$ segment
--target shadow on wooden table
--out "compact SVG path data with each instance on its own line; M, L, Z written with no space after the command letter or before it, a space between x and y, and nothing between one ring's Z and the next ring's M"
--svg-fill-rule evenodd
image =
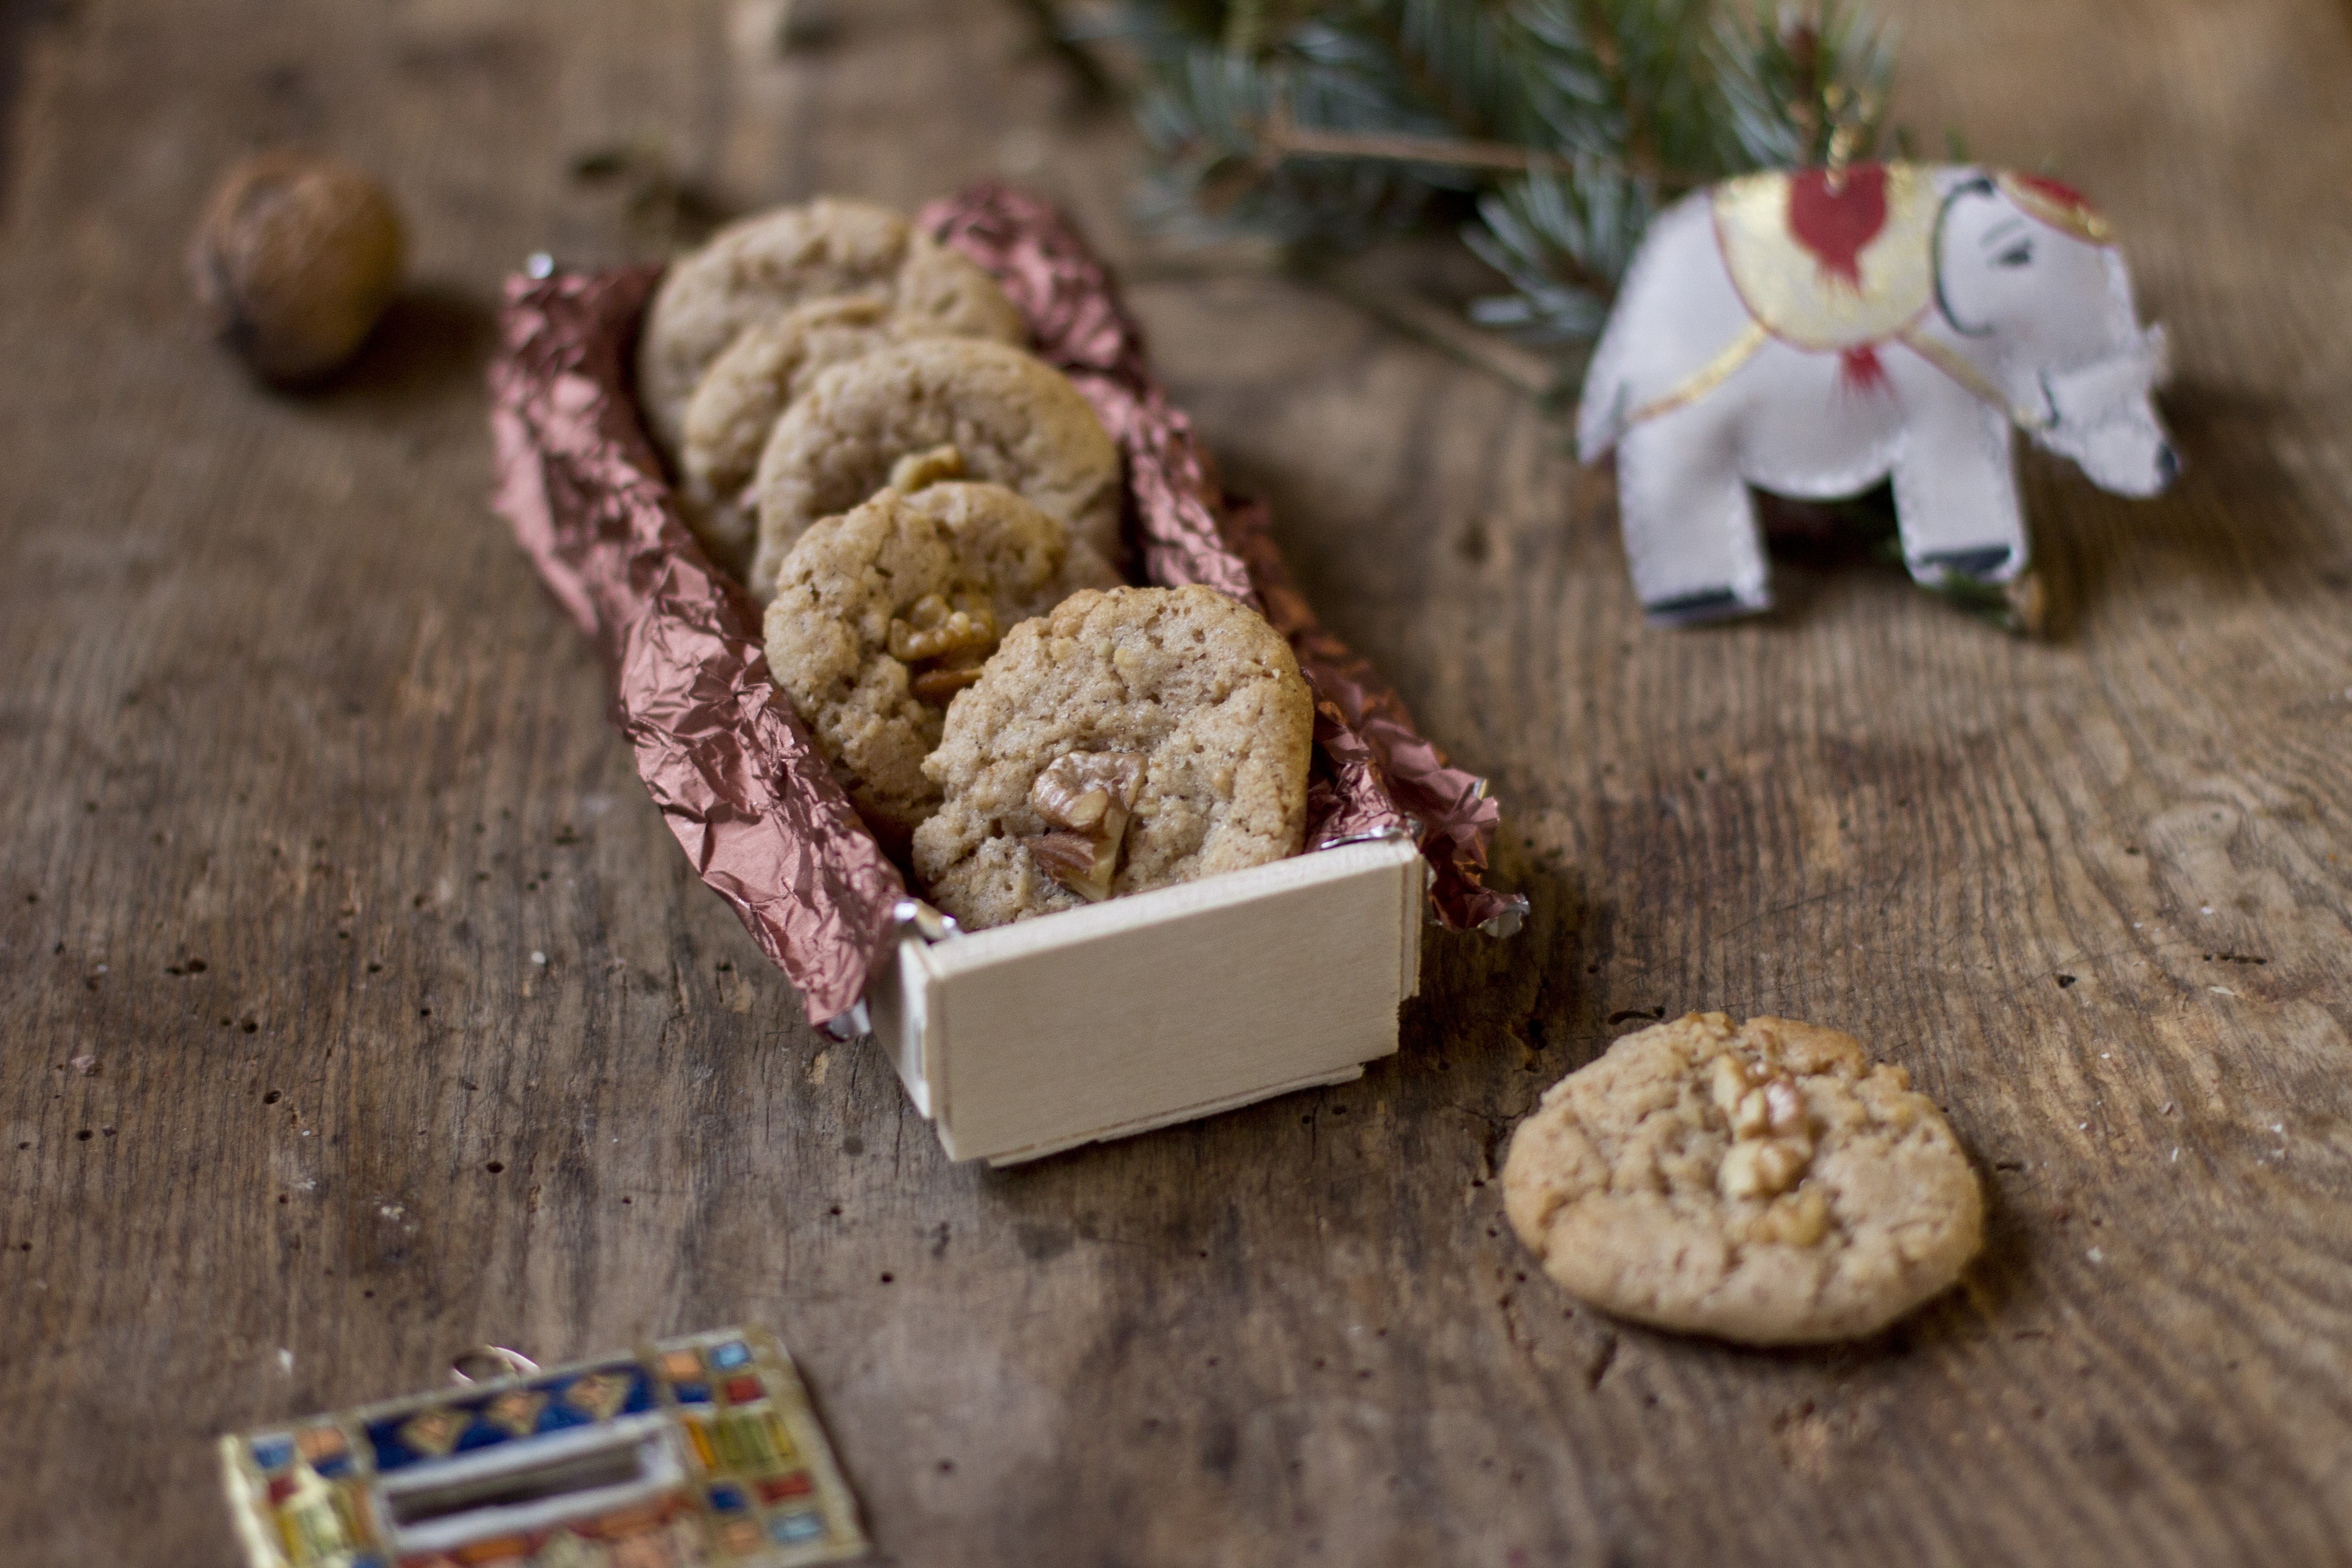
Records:
M2210 606L2258 595L2284 607L2316 594L2333 595L2346 587L2341 563L2312 558L2326 536L2325 522L2296 500L2297 479L2281 459L2282 447L2291 449L2298 412L2287 399L2211 384L2184 381L2163 392L2159 405L2183 461L2179 479L2162 496L2142 500L2106 495L2063 460L2036 451L2024 461L2021 475L2036 554L2057 605L2061 631L2130 612L2130 599L2167 578L2190 580Z
M355 360L314 393L321 408L330 414L372 419L411 413L455 395L473 401L482 396L483 378L495 339L495 316L488 304L448 287L426 283L412 287L396 299Z
M2020 461L2035 564L2046 598L2039 641L2063 645L2149 581L2144 563L2161 562L2160 574L2192 578L2225 599L2253 590L2292 599L2310 591L2340 592L2344 568L2307 559L2311 543L2296 540L2294 477L2279 460L2280 436L2291 412L2283 401L2210 384L2187 382L2167 391L2162 405L2186 464L2180 479L2162 497L2136 499L2105 494L2064 460L2034 449ZM1801 625L1833 580L1851 573L1903 572L1891 489L1885 484L1849 500L1811 503L1756 492L1774 569L1775 622Z

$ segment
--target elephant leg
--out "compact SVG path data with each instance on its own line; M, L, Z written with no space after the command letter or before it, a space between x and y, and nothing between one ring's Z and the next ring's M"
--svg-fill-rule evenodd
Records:
M1770 607L1766 559L1751 499L1739 474L1732 429L1696 407L1646 421L1627 433L1618 447L1617 477L1623 537L1633 580L1647 618L1658 626L1685 625L1759 612Z
M2009 424L2003 416L1969 399L1965 404L1932 405L1913 413L1903 454L1894 467L1893 486L1906 563L1916 582L1933 590L2000 585L2015 580L2029 563L2029 549L2016 481Z

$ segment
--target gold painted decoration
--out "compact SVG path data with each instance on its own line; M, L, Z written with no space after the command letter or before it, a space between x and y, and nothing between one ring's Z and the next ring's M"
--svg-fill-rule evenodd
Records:
M1934 237L1941 198L1927 171L1916 165L1867 163L1843 168L1758 174L1717 185L1712 199L1717 238L1735 287L1751 314L1772 336L1804 351L1844 353L1866 350L1898 335L1933 309L1935 286Z
M1653 418L1698 401L1743 366L1771 340L1769 332L1759 323L1750 322L1714 359L1664 396L1633 410L1628 420L1635 423Z
M536 1431L548 1400L546 1394L527 1390L516 1390L492 1400L482 1413L482 1418L513 1436L526 1436Z
M612 1373L597 1373L581 1377L564 1391L563 1398L570 1405L597 1420L609 1420L628 1396L631 1385L630 1378Z
M1995 175L2000 188L2017 206L2040 222L2083 242L2101 246L2113 244L2112 228L2106 218L2079 192L2059 181L2043 176L2004 172Z
M400 1429L400 1437L406 1447L417 1453L436 1458L446 1456L461 1436L467 1424L466 1418L455 1412L438 1407L422 1411L404 1424Z

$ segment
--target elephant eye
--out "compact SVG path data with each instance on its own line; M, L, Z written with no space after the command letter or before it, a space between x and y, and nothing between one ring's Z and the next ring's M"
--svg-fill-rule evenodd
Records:
M2032 253L2030 244L2021 243L2005 251L1997 258L1998 266L2011 268L2022 268L2032 264Z

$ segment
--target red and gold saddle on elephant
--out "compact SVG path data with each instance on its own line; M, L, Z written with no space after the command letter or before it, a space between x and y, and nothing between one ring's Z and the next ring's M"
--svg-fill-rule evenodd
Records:
M1927 171L1916 165L1867 163L1843 168L1758 174L1725 182L1713 194L1713 215L1718 245L1735 287L1758 324L1775 338L1806 351L1852 353L1900 336L1934 306L1935 238L1941 197Z

